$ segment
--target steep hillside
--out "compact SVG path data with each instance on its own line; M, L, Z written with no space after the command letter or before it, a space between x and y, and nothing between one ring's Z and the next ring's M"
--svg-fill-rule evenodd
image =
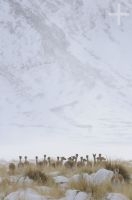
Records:
M81 137L90 144L96 143L100 144L107 143L114 143L118 144L120 137L120 145L129 143L131 137L132 125L132 69L132 61L131 56L132 48L131 44L132 40L132 17L132 0L121 1L103 0L101 3L96 0L69 0L65 1L59 0L31 0L1 0L0 4L0 92L1 96L0 101L0 130L2 135L11 134L24 142L23 134L26 133L27 141L30 141L31 135L36 134L41 138L45 138L47 134L54 135L58 137L63 137L66 133L72 138L78 137L78 142ZM121 3L121 8L123 12L129 12L129 17L121 17L121 26L117 26L117 18L108 16L110 12L115 12L117 8L117 3Z

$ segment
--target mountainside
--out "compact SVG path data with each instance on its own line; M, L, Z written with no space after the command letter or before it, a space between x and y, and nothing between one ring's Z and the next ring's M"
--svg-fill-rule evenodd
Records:
M26 140L21 134L27 133L26 137L29 142L32 134L35 133L41 138L45 138L47 134L61 136L67 134L71 137L80 136L90 143L97 141L99 144L106 143L117 143L120 137L120 144L129 143L131 138L132 124L132 61L131 57L132 47L132 0L121 1L105 0L100 2L97 0L36 0L1 0L0 4L0 92L1 96L0 101L0 131L4 139L4 133L9 134L8 138L12 140L17 137L22 141ZM117 11L117 3L120 3L122 12L128 12L130 16L121 18L121 25L118 27L116 17L110 17L108 13Z

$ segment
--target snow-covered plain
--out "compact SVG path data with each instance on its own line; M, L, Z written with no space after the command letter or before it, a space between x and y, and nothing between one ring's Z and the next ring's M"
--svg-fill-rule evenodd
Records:
M1 96L0 101L0 157L14 158L21 154L27 154L31 157L45 153L56 156L57 154L86 153L101 152L111 157L127 159L131 159L132 151L131 147L132 117L132 61L131 57L132 47L132 0L102 0L101 2L97 0L41 0L33 1L23 0L0 0L0 92ZM123 12L129 12L129 17L121 17L121 26L117 26L117 18L108 16L110 12L116 12L118 2Z

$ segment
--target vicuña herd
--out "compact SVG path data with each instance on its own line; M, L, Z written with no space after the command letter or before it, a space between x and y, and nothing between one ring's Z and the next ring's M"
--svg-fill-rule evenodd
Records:
M24 160L22 160L22 156L19 156L19 159L18 164L10 163L9 166L9 172L13 175L16 169L16 168L21 169L26 167L30 167L32 165L36 165L36 167L40 169L44 169L46 167L50 167L55 168L60 167L64 166L63 167L71 169L85 167L93 167L97 165L101 165L106 162L107 162L107 160L106 158L101 155L103 154L98 154L98 156L95 155L97 154L93 154L93 160L89 160L89 156L87 154L85 157L81 156L80 159L78 154L73 155L75 156L71 156L67 158L66 159L63 155L62 157L57 156L57 159L53 159L50 157L46 157L48 156L44 155L44 158L41 160L38 159L38 156L35 157L35 163L30 163L27 158L27 156L24 157ZM120 183L124 182L124 179L122 175L120 173L119 175L119 170L117 167L113 172L113 176L111 180L114 183Z
M102 161L106 161L106 159L107 158L103 157L100 153L97 157L96 154L93 154L93 161L91 161L90 162L89 157L87 154L84 158L82 155L79 159L79 155L77 153L76 155L66 158L63 156L61 157L57 156L57 159L53 159L50 157L46 157L48 156L44 155L44 158L41 160L40 161L37 155L35 158L36 163L35 161L37 167L42 167L40 168L47 167L52 167L57 168L55 167L65 166L66 168L79 167L87 166L91 166L91 167L95 165L104 162ZM32 165L31 164L28 160L27 156L26 155L22 161L22 156L19 156L19 160L17 165L13 164L15 163L10 163L9 166L9 170L13 172L16 168L16 167L21 168L28 166Z

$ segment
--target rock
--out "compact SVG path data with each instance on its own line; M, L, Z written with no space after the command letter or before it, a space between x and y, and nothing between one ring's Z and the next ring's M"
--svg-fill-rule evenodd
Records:
M109 170L103 169L98 170L97 172L90 175L86 173L80 174L75 175L70 178L70 182L71 181L79 182L82 178L86 180L87 183L98 184L100 184L106 181L110 181L113 175L113 172Z
M110 181L113 175L113 172L109 170L103 169L101 169L97 171L92 177L92 182L95 184L100 184L107 181Z

